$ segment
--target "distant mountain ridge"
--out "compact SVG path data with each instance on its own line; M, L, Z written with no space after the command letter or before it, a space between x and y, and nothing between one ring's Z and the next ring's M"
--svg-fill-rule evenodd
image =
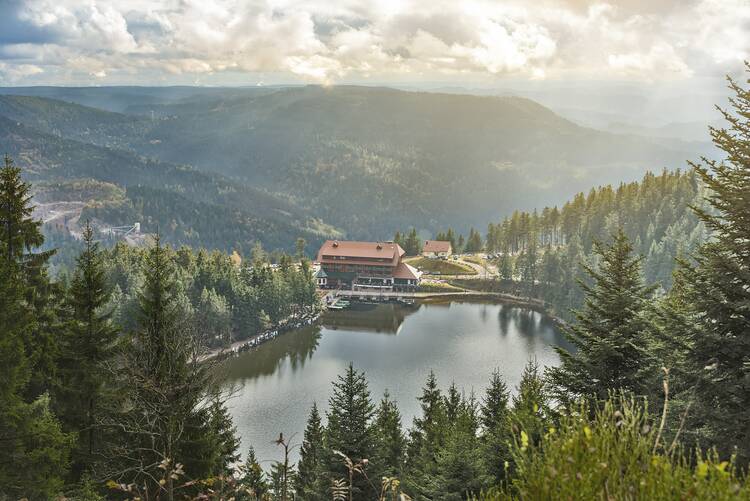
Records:
M682 167L685 160L705 152L687 143L684 149L634 135L619 135L581 127L533 101L516 97L490 97L403 91L386 88L345 86L333 87L310 86L282 88L25 88L13 93L36 93L38 97L0 96L0 114L54 136L100 146L118 155L127 154L168 164L189 165L253 186L357 238L388 238L395 229L413 225L427 233L450 224L462 230L497 219L515 209L558 203L589 186L638 178L647 170ZM100 104L102 110L57 100L50 97ZM101 111L106 108L125 112Z
M294 205L262 191L215 174L201 172L188 166L180 166L146 158L127 151L114 149L64 138L34 129L16 121L0 116L0 147L22 167L24 176L32 182L56 183L94 179L126 188L127 200L103 201L84 213L112 225L129 224L138 221L144 223L144 231L160 231L167 240L176 244L187 243L197 246L249 252L256 241L268 248L292 250L296 237L304 237L313 244L336 232ZM201 210L185 210L188 202ZM66 202L75 197L75 193L66 193Z

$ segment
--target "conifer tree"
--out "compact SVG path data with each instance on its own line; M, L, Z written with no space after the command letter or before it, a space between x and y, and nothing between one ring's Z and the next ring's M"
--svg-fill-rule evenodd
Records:
M371 424L374 413L374 408L364 373L356 371L350 362L345 372L333 382L333 392L330 398L325 435L327 450L325 466L329 481L348 477L348 471L336 450L356 463L364 459L370 460L374 452L375 438ZM354 492L362 493L371 491L369 483L361 476L355 476L354 481Z
M239 493L237 497L237 501L259 501L264 499L269 488L265 474L256 457L254 448L250 447L245 461L242 468L242 475L239 480Z
M209 368L198 362L199 347L185 322L186 315L182 314L174 278L173 261L157 236L156 241L146 257L145 283L139 297L138 324L123 352L121 391L123 398L123 410L115 417L114 428L126 431L112 452L111 465L114 469L113 475L146 485L149 492L162 494L170 501L174 498L174 478L168 473L179 464L195 479L217 473L217 464L205 461L206 455L216 458L220 466L224 458L214 450L206 450L206 442L212 442L221 450L226 451L226 441L212 441L217 435L211 424L212 414L203 404L210 396Z
M447 393L444 398L444 405L446 418L448 426L456 422L463 403L463 399L454 380L449 387Z
M750 463L750 428L747 417L750 406L750 290L750 91L730 79L730 87L735 94L731 101L732 111L721 111L729 124L729 129L711 129L713 144L727 155L722 163L705 159L702 165L694 165L697 173L710 190L708 201L713 211L699 210L699 215L713 235L713 239L702 246L695 256L695 265L683 261L679 272L685 284L684 292L691 312L694 329L689 330L686 373L695 397L693 423L699 432L698 438L702 446L717 446L722 453L729 453L737 446L741 463ZM750 64L746 63L747 72L750 73Z
M451 243L451 247L453 252L458 252L458 245L455 234L454 230L452 228L448 228L448 229L445 236L445 240L450 242Z
M525 366L521 380L512 399L512 407L508 417L510 442L523 447L539 444L543 437L547 433L552 422L553 414L550 402L550 389L540 373L539 366L536 360L530 360ZM512 453L508 458L508 463L503 465L505 475L514 475L515 465Z
M436 469L437 459L437 453L444 444L448 426L444 399L438 385L434 372L431 369L421 395L418 399L421 407L421 416L415 418L413 426L409 433L409 440L407 452L407 484L412 492L422 495L429 495L431 489L430 485Z
M406 237L404 241L404 250L408 256L415 256L419 255L422 251L422 243L419 237L415 228L412 228Z
M386 390L376 411L373 426L376 439L376 445L374 457L372 461L374 471L378 472L377 479L384 477L391 477L400 478L403 472L406 450L406 440L402 430L401 415L396 403L391 399L388 391Z
M483 429L482 440L482 450L487 473L493 476L496 484L504 479L505 474L504 463L510 459L509 440L510 442L508 416L510 411L509 407L510 395L507 386L497 369L492 374L491 379L481 406L480 421Z
M461 398L455 420L451 425L444 444L437 453L435 472L430 483L432 490L429 494L429 499L439 499L449 501L459 501L478 494L482 488L488 485L488 481L481 455L477 453L479 446L477 430L476 402L472 399L465 399Z
M601 261L597 269L583 265L594 282L591 286L580 282L586 294L584 309L576 313L578 322L564 330L565 336L577 349L573 353L561 348L557 349L561 359L561 365L550 370L551 380L555 385L559 398L567 402L581 396L604 400L611 390L623 390L638 395L643 395L649 392L655 375L654 366L645 348L644 332L645 328L644 309L652 287L644 286L641 276L641 257L632 255L632 246L621 229L614 235L611 245L595 244L595 249Z
M0 270L0 440L3 449L0 455L0 497L40 499L50 499L60 492L67 470L72 437L62 432L59 422L50 410L49 399L46 395L38 396L38 391L28 391L32 373L37 367L36 356L40 351L39 325L36 319L34 275L42 277L44 262L50 253L36 254L31 252L44 241L39 230L41 223L33 219L29 185L21 180L20 171L7 156L4 167L0 167Z
M324 430L316 403L313 403L304 433L302 444L300 448L300 457L297 467L297 474L294 481L296 494L299 498L311 501L329 499L325 491L326 483L323 477L323 461L325 457Z
M513 264L509 246L507 244L503 244L498 271L502 280L513 280Z
M107 364L114 358L118 331L111 322L112 311L109 306L111 294L104 268L103 255L94 237L92 228L87 222L83 230L84 250L77 258L77 265L67 292L68 316L59 365L59 381L54 391L55 403L65 428L78 434L78 446L75 451L73 475L76 480L85 470L90 468L96 457L97 451L101 450L103 437L101 427L102 416L111 408L113 386Z

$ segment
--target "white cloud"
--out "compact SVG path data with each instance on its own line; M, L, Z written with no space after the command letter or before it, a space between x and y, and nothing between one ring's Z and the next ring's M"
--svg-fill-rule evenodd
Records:
M720 72L750 56L750 4L745 0L629 1L539 0L534 2L478 0L457 1L437 0L147 0L23 0L18 5L17 19L35 33L36 39L0 45L0 73L7 79L52 83L63 81L85 82L89 78L115 83L127 76L163 77L213 75L224 72L288 74L304 80L326 82L356 78L396 78L417 75L429 79L453 74L486 80L506 75L537 79L573 76L584 78L631 78L642 79L685 78L695 74Z

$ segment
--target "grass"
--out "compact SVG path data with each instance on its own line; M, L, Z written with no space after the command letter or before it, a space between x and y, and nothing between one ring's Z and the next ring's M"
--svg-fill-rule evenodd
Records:
M445 282L427 281L423 281L419 287L419 292L462 292L465 290Z
M418 268L425 273L435 275L476 275L477 273L472 267L452 260L432 259L421 257L408 258L406 262L412 266Z
M483 258L478 255L467 255L461 257L465 261L477 264L481 266L486 267L487 265L487 260Z

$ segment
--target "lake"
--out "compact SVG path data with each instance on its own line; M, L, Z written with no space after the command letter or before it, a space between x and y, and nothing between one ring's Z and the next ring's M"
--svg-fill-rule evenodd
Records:
M447 388L453 380L467 394L473 390L480 399L494 369L499 369L510 388L516 387L527 360L535 358L541 366L556 365L559 360L553 346L566 343L550 318L538 312L506 304L452 301L423 303L414 306L354 304L350 310L325 313L319 324L284 334L253 351L225 361L220 369L225 380L225 388L233 393L228 405L241 439L243 456L251 444L264 465L282 458L281 449L271 442L282 432L295 443L300 443L312 402L317 402L322 414L327 409L331 383L352 361L356 369L366 372L374 402L378 402L386 388L399 405L406 428L419 411L418 396L430 370L434 370L442 388Z

